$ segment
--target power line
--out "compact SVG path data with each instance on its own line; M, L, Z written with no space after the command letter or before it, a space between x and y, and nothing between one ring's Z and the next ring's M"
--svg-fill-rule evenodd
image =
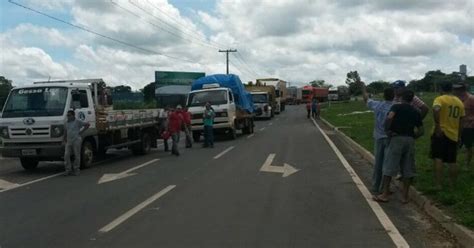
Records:
M258 73L256 73L256 71L245 61L240 52L238 52L235 54L234 55L248 71L252 74L258 78Z
M235 55L237 53L234 53L235 62L238 62L245 71L246 72L253 77L258 78L257 74L255 73L246 66L245 66L241 60L240 58Z
M166 22L149 12L145 9L133 2L134 1L129 0L129 3L133 5L144 12L148 15L156 19L161 23L165 24L165 25L170 27L180 32L184 35L186 35L201 43L202 45L215 49L219 49L219 47L213 45L208 43L207 41L202 39L201 37L197 38L186 33L181 30L180 30ZM170 31L161 27L160 29L166 30L169 33L180 38L185 39L193 43L195 42L191 41L193 40L187 39L185 37ZM118 5L117 3L114 4Z
M140 50L144 52L155 54L167 57L172 59L195 63L195 62L190 60L172 56L168 55L155 51L145 48L140 47L127 42L99 33L90 29L89 28L77 25L56 17L40 11L24 5L17 3L12 0L8 0L9 2L10 3L16 5L25 9L31 11L49 18L54 20L81 30L112 41L116 42L120 44Z
M146 0L148 3L150 5L158 11L165 15L171 20L178 25L184 29L188 30L193 33L197 34L199 38L201 35L201 34L192 29L181 23L181 21L175 18L161 9L156 6L151 2L148 0ZM227 47L227 46L220 43L209 40L208 42L217 46L223 47Z
M233 53L238 51L234 49L228 49L226 50L219 50L220 53L224 52L225 54L226 52L226 74L229 74L229 53Z

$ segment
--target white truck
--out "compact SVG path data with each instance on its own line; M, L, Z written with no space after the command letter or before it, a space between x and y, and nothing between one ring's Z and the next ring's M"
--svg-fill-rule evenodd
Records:
M214 126L214 132L227 134L232 139L237 138L237 130L241 130L245 134L250 134L254 132L253 111L253 106L247 104L251 104L251 98L250 94L244 91L242 83L238 77L234 75L226 75L218 74L201 78L192 83L192 90L189 94L187 102L188 111L192 114L192 121L193 140L198 143L202 134L204 129L203 122L203 118L206 102L210 103L215 113ZM247 109L241 107L243 102ZM249 106L252 111L248 111Z
M267 78L265 79L257 79L256 82L257 84L265 86L274 86L276 91L276 101L275 114L280 114L283 110L284 112L287 98L287 91L286 82L277 78Z
M0 151L3 157L14 157L19 158L24 169L29 170L35 169L40 161L59 161L63 160L64 149L63 140L67 111L74 108L77 118L90 124L90 128L85 131L82 135L81 164L82 168L90 167L98 156L103 155L109 148L130 148L134 154L147 154L152 147L156 147L159 127L159 109L144 110L112 110L114 107L99 104L100 100L98 84L103 83L102 79L37 82L32 85L19 87L12 89L4 106L0 122L0 136L3 142Z

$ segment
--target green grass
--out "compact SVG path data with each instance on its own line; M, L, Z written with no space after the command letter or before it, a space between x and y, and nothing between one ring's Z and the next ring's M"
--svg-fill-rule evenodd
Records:
M416 158L418 176L415 183L415 187L433 200L438 203L456 218L457 222L474 229L474 165L470 171L465 167L465 157L464 150L458 154L458 162L460 166L460 171L457 185L453 188L446 186L443 190L439 191L434 190L433 183L433 174L432 161L429 157L430 138L433 125L432 111L424 119L425 135L417 140L416 147L417 151ZM374 118L373 113L366 113L354 115L342 115L358 111L364 111L368 110L363 101L352 101L345 103L333 103L329 106L326 105L322 110L322 116L332 124L337 127L347 135L372 153L374 144L372 133L374 125ZM423 94L422 99L430 106L431 106L436 94ZM448 181L447 168L444 182Z

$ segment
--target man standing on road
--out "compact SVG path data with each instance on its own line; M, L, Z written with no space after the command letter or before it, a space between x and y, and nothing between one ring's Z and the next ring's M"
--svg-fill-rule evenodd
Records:
M204 112L203 118L204 130L204 143L203 147L208 147L213 148L214 146L213 127L215 115L215 113L211 106L211 105L208 101L206 104L206 108Z
M168 128L169 126L169 121L170 107L168 106L166 106L164 110L160 114L160 119L162 120L161 127L161 135L163 139L164 149L165 153L169 151L169 146L168 141L169 137L170 137Z
M90 124L76 119L74 110L69 110L67 113L67 121L65 127L66 127L64 136L65 152L64 156L65 162L65 175L71 175L72 173L77 176L79 175L80 171L81 147L82 145L82 140L81 135L85 130L89 128ZM71 153L74 154L74 165L71 164Z
M383 172L383 193L379 195L374 196L374 200L381 202L388 202L390 194L390 184L392 177L396 176L400 172L403 180L402 199L402 203L408 203L408 194L412 179L416 176L415 159L415 139L421 137L424 132L423 125L420 112L411 105L414 95L414 91L406 90L402 96L402 103L393 105L390 110L386 120L385 129L389 138L388 145L384 159Z
M363 98L367 105L369 109L373 110L375 117L375 121L373 133L374 139L374 148L375 162L374 169L372 177L372 192L376 193L380 193L382 190L381 186L383 175L382 171L385 154L385 150L388 145L388 138L385 131L385 121L390 110L393 104L394 94L393 88L386 88L384 91L384 100L380 101L369 99L365 84L362 82L360 82L363 95Z
M394 89L395 93L394 103L402 103L401 98L404 91L407 90L406 86L406 82L402 80L397 80L390 85ZM421 99L416 96L414 96L413 100L410 104L418 110L420 111L421 116L422 120L425 118L429 111L428 107Z
M466 150L466 167L471 169L471 165L473 153L474 149L473 150L474 136L474 96L468 93L467 88L467 84L459 83L453 86L454 90L454 94L463 102L465 110L465 116L462 123L461 143L465 146Z
M306 105L307 114L307 118L309 119L311 115L311 102L308 102Z
M191 134L192 130L191 119L191 114L186 107L181 113L183 120L183 126L186 138L186 148L191 148L192 146L192 139Z
M311 110L312 116L315 120L317 118L318 114L318 102L316 98L313 98L312 101L311 106Z
M444 83L442 86L442 95L435 98L433 104L434 130L431 139L431 156L434 161L435 173L435 184L438 189L442 189L443 171L443 163L447 163L449 167L451 185L454 186L458 172L458 167L456 163L458 142L460 134L462 133L461 126L462 119L465 115L465 111L463 103L456 97L452 93L452 83Z
M180 112L182 108L179 104L174 111L172 110L169 116L169 123L168 130L170 133L172 140L172 146L171 153L174 155L178 156L180 155L178 147L179 142L180 138L180 133L182 128L183 122L182 116Z

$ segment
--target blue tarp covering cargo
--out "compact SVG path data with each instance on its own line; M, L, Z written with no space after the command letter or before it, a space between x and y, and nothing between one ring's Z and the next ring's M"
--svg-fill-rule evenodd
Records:
M252 99L251 94L246 91L239 77L235 75L231 74L216 74L214 75L206 76L198 79L193 82L191 90L199 90L203 89L203 86L207 84L218 84L222 87L229 88L232 90L237 107L241 109L245 110L250 113L254 112Z

